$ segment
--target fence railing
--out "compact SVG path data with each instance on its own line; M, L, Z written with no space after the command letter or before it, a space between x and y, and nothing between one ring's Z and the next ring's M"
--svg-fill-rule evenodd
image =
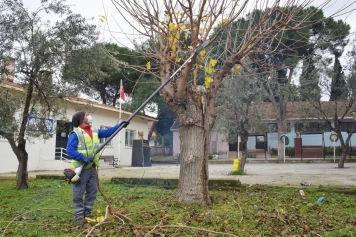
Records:
M58 160L65 161L67 160L71 160L66 152L66 149L61 147L56 147L55 150L55 159Z

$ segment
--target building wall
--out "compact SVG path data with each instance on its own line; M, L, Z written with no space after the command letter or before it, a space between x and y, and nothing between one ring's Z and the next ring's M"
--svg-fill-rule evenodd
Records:
M210 134L210 140L209 153L217 152L218 153L220 158L227 158L228 156L229 146L227 142L226 143L226 138L224 134L221 134L213 130Z
M314 146L322 146L323 144L323 136L324 138L325 146L333 146L333 142L329 139L331 132L325 132L322 134L301 134L302 142L303 145ZM268 148L278 148L278 133L267 133ZM294 128L294 126L291 126L291 130L288 134L287 132L286 134L289 139L289 144L285 147L293 147L295 146L294 142L294 138L296 138L296 134ZM250 135L247 145L247 149L255 149L256 145L256 141L255 137L251 136ZM354 135L351 138L351 146L356 146L356 134L352 134ZM341 132L344 139L349 135L345 132ZM340 146L340 140L337 142L335 142L335 146Z
M177 157L180 153L180 144L179 131L177 130L172 131L173 133L173 157L176 158L177 158Z
M210 142L209 153L218 151L219 155L219 158L224 158L224 153L227 152L227 156L228 158L229 144L225 140L224 134L218 134L213 130L210 135ZM302 144L308 146L323 146L323 136L324 138L325 146L333 146L333 142L329 138L331 132L326 132L323 134L301 134ZM267 149L278 148L278 139L279 141L278 133L267 133ZM180 152L180 147L179 130L172 130L173 134L173 156L176 157ZM294 126L291 126L291 131L286 134L289 139L289 143L286 147L295 147L294 138L296 138L296 134L294 130ZM256 136L249 136L247 144L247 149L252 150L256 149ZM356 147L356 133L351 138L351 146ZM341 132L345 140L348 134L346 132ZM335 142L335 146L340 146L340 140L337 142Z
M54 131L53 137L47 140L38 139L34 139L31 141L27 141L26 148L29 157L28 162L28 171L43 170L62 170L70 165L68 162L56 160L55 159L56 136ZM107 147L102 150L102 155L118 157L120 166L131 166L132 148L125 146L125 129L135 130L135 138L138 138L137 131L144 131L144 139L147 139L148 129L148 119L136 116L131 121L128 127L121 130L112 140L112 145ZM18 167L18 161L7 140L0 138L0 148L1 152L0 161L1 164L0 169L0 173L11 172L16 172ZM92 117L93 115L93 126L97 128L101 126L106 126L110 127L113 126L119 122L119 112L101 108L93 108ZM67 111L66 116L69 122L76 110L73 106L73 103L66 103ZM122 114L122 121L128 118L129 114ZM57 122L54 118L54 126L56 126Z
M229 145L226 141L225 135L217 133L216 131L211 131L209 139L209 153L217 152L219 153L219 157L222 158L228 157ZM177 130L173 130L173 157L176 158L180 153L180 144L179 131Z

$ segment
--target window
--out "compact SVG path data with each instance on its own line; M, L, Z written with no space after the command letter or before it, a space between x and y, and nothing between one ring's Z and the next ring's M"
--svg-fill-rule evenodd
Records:
M257 142L265 142L265 137L263 136L257 136L256 138Z
M126 129L125 136L125 146L127 146L132 147L133 145L133 141L135 138L135 132L134 130L130 130Z
M341 121L341 125L340 127L341 131L345 132L350 131L352 130L355 122L349 122L343 121L342 123ZM356 124L355 127L353 128L356 128ZM355 132L355 129L354 130Z
M321 132L329 132L330 130L326 124L321 122L299 122L295 124L295 131L298 132L306 133Z
M104 143L108 138L100 138L100 144ZM112 141L113 140L109 141L106 145L107 146L112 146ZM110 127L104 126L100 126L101 129L106 129Z

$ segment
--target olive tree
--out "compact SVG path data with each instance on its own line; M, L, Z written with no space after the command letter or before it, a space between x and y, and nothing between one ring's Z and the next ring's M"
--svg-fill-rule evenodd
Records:
M43 1L35 12L29 12L23 5L22 1L14 0L0 1L0 52L1 70L0 93L0 135L6 138L17 158L19 163L17 173L17 189L29 188L27 168L29 159L25 143L33 138L40 138L47 139L53 135L48 131L49 119L61 115L61 110L58 101L71 91L55 80L66 56L73 50L89 45L96 39L95 26L87 24L84 18L77 14L73 14L68 7L60 1ZM42 14L58 15L59 19L53 25L41 18ZM35 126L30 126L29 118L33 118Z

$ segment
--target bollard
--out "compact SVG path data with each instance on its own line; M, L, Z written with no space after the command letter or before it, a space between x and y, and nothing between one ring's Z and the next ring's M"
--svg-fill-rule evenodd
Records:
M238 171L240 160L238 159L234 159L233 167L233 171Z

